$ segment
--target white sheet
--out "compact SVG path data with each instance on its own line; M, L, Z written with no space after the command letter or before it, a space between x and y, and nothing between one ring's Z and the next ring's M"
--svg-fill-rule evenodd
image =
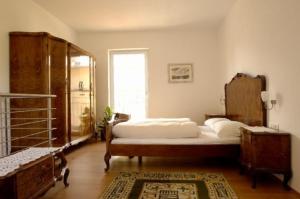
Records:
M112 144L128 144L147 145L163 144L168 145L194 145L215 144L240 144L240 139L241 138L237 137L219 138L213 130L206 126L199 126L199 132L197 137L195 138L180 138L176 139L158 138L147 139L125 138L115 138L112 140Z
M138 138L142 139L163 138L194 138L198 137L199 129L195 122L187 121L186 118L180 119L171 119L165 118L167 119L151 119L140 121L133 121L123 122L118 124L113 127L112 131L114 136L120 138L131 138L135 139Z

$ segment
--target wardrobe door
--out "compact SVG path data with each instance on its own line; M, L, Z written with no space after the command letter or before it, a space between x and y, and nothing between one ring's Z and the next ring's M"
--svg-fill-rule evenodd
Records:
M55 110L52 111L54 120L53 121L53 127L56 128L52 133L52 137L56 139L53 141L54 146L62 146L66 143L67 137L67 116L68 118L67 109L67 81L68 77L67 68L67 42L64 40L50 36L49 39L50 64L51 78L51 93L57 96L52 102L52 107L55 107Z
M13 93L38 94L48 94L50 87L49 83L50 77L48 59L48 43L47 34L43 33L10 32L10 92ZM11 120L11 125L15 125L27 122L35 122L37 118L47 118L47 111L29 111L19 112L14 110L42 108L47 107L47 100L35 99L11 99L11 112L16 112L11 114L11 117L16 119ZM47 124L45 122L35 123L29 126L25 125L19 126L19 128L11 128L11 135L12 139L11 144L11 152L30 146L36 145L46 138L48 138L47 133L39 134L35 136L30 136L30 138L22 139L16 139L14 138L25 137L37 131L36 129L47 128ZM43 146L42 144L37 146Z
M90 114L91 120L91 133L95 133L95 129L96 113L95 106L96 108L95 94L96 96L95 89L96 89L95 84L95 72L96 62L94 57L91 57L90 66L90 103L91 101L90 106L91 112L90 110L91 116Z
M70 62L69 66L70 74L70 97L69 101L70 107L69 109L70 113L70 119L69 132L71 136L71 142L75 142L83 140L89 138L91 135L90 120L91 122L90 111L91 113L90 100L90 57L88 54L77 47L71 44L69 46L69 56Z
M47 37L43 34L26 33L18 32L10 33L10 92L13 93L45 94L48 94L50 88L49 81L50 75L49 77L48 52L47 44L48 42Z

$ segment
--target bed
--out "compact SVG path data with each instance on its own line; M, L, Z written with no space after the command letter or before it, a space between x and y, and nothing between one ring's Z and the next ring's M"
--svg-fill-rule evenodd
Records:
M106 165L105 171L108 171L110 167L110 160L112 156L138 156L140 162L142 156L148 156L171 157L177 156L188 157L186 156L204 158L221 157L238 159L240 147L239 142L239 138L230 138L220 139L213 136L213 135L207 127L199 127L201 132L197 138L183 138L179 139L153 138L144 139L131 137L127 138L116 137L112 132L113 127L121 123L129 120L129 115L117 113L115 118L110 121L106 129L106 152L104 158ZM261 91L265 91L266 87L265 76L260 76L252 77L242 73L238 73L230 82L225 85L225 115L218 115L214 117L224 117L234 121L238 121L250 126L262 126L266 125L266 111L263 103L261 99Z

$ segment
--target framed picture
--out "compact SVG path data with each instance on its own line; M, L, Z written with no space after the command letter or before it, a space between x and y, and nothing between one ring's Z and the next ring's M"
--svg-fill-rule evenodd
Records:
M169 64L168 67L169 82L172 83L188 82L192 82L193 80L193 65L191 64Z

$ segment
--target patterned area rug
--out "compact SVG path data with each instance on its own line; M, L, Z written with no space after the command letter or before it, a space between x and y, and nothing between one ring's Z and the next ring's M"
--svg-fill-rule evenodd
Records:
M139 173L135 172L121 172L105 190L100 198L101 199L177 199L237 199L236 195L222 174L208 173L170 173L148 172L143 172Z

